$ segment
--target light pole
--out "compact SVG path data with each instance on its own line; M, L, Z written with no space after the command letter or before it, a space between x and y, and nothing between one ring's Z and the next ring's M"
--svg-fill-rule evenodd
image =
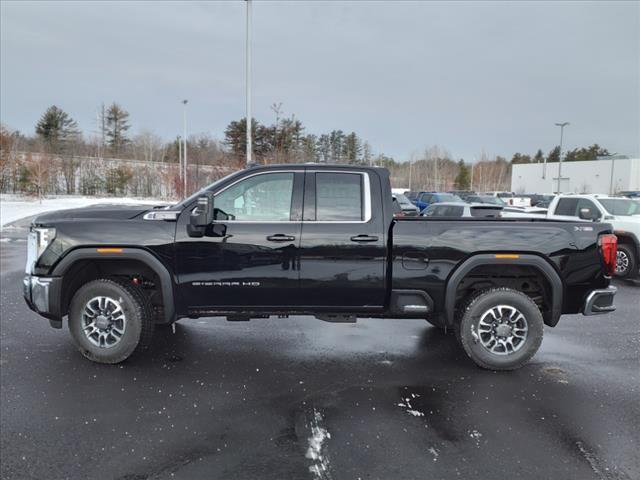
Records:
M186 198L187 194L187 106L188 100L184 99L182 102L184 106L183 111L183 143L184 141L183 150L183 198Z
M475 162L472 162L471 169L471 175L470 186L470 190L473 191L473 187L474 173Z
M179 136L177 138L178 142L178 146L179 152L178 150L179 156L179 178L181 178L183 169L182 165L182 138L183 137Z
M409 190L412 191L412 166L414 159L414 154L412 154L409 160Z
M559 152L559 161L558 174L557 193L560 194L561 182L562 159L562 153L563 135L563 131L565 126L569 125L569 122L563 122L561 123L555 123L555 125L560 127L561 131L560 139Z
M612 195L614 194L614 177L615 161L615 157L618 153L614 153L610 154L604 155L611 158L611 164L610 181L610 185L609 194Z
M246 164L249 165L252 161L252 123L251 100L251 14L252 0L246 0L247 7L246 10Z

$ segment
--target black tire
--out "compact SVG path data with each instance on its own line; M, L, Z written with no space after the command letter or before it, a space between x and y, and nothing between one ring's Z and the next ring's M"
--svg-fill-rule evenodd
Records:
M636 276L638 272L638 261L634 249L625 244L618 244L617 248L618 252L616 259L616 265L615 276L619 278L631 278Z
M543 336L543 320L542 315L538 307L532 299L523 293L509 288L492 288L478 292L467 300L459 311L456 323L456 335L467 355L480 367L492 370L512 370L522 367L533 357L540 347ZM483 340L490 338L490 334L484 334L480 336L478 327L482 316L491 309L498 306L505 306L514 309L521 313L528 329L524 341L516 337L517 349L511 352L505 352L506 347L500 347L498 342L493 343L500 352L496 354L483 344Z
M150 345L153 336L154 322L153 310L148 298L139 287L126 281L112 278L104 278L91 281L79 289L72 298L69 311L69 329L76 346L85 357L97 363L112 364L120 363L128 358L133 354L145 349ZM126 322L122 336L111 346L99 346L94 344L85 333L83 327L85 306L95 297L104 297L114 300L121 306Z

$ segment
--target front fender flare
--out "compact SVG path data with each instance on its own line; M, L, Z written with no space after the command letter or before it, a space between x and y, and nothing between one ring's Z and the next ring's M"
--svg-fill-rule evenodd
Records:
M129 259L140 261L149 267L159 278L163 302L164 318L164 323L173 323L176 319L175 299L174 288L175 284L167 267L155 256L151 253L141 248L122 248L116 253L103 254L98 252L96 248L87 248L83 247L71 251L60 260L53 269L52 275L62 277L77 261L84 260L109 260L120 261Z

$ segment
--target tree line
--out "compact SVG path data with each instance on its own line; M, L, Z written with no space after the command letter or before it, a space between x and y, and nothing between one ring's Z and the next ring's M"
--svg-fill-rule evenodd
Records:
M129 112L117 102L100 106L94 133L84 134L70 114L57 106L48 107L35 124L35 135L25 135L4 125L0 126L0 192L44 194L129 195L179 197L184 195L178 166L181 148L179 136L168 142L147 129L132 135L132 126ZM428 147L408 161L400 162L382 153L374 153L370 143L354 132L336 129L320 134L308 132L300 119L282 114L282 104L274 104L275 121L269 124L252 119L252 138L254 161L265 164L311 162L385 166L390 169L393 185L418 190L464 190L473 188L479 191L506 190L510 188L511 165L559 161L560 149L555 147L545 156L541 148L533 155L515 153L509 162L505 157L482 154L472 163L454 157L445 149L438 146ZM230 121L225 130L222 142L207 133L190 135L187 140L188 152L188 190L193 191L223 175L244 166L246 151L246 118ZM593 160L610 152L596 144L564 152L564 161Z
M600 157L605 157L610 155L609 150L596 144L587 147L577 148L564 152L563 161L571 162L572 161L589 161L596 160ZM533 157L529 155L519 153L515 153L512 158L511 163L516 164L541 163L545 162L545 156L542 150L538 149L536 153ZM546 156L546 161L551 163L559 161L560 155L560 147L556 146Z

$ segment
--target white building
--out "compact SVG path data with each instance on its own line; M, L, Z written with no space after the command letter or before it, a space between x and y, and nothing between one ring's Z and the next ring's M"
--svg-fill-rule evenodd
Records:
M640 158L608 158L603 160L586 161L562 162L562 177L560 181L560 191L564 193L593 193L610 194L622 191L635 190L640 190ZM544 163L536 163L534 164L517 164L512 166L511 191L518 193L553 193L558 191L558 173L559 163L546 163L546 173Z

